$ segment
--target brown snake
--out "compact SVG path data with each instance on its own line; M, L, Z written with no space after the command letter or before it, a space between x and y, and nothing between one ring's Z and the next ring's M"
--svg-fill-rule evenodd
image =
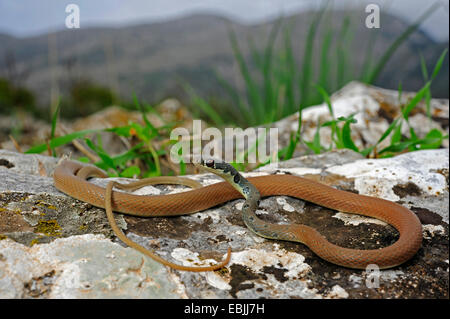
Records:
M379 219L395 227L399 233L399 238L394 244L380 249L364 250L344 248L333 244L313 228L299 224L279 225L269 224L273 227L284 227L289 233L289 239L279 238L280 239L301 242L307 246L320 257L332 263L350 268L364 269L371 264L375 264L381 269L394 267L403 263L413 257L421 246L422 240L422 226L417 216L408 209L393 202L377 198L339 190L308 179L290 175L270 175L248 178L248 182L255 186L262 197L281 195L294 197L332 209L344 212L363 215ZM244 196L228 182L221 182L200 188L196 181L178 177L163 177L159 179L143 180L129 184L120 184L116 182L109 182L106 189L89 182L85 179L91 176L108 177L100 170L91 166L87 166L65 159L54 171L54 183L57 189L77 199L105 209L110 223L115 233L123 242L162 263L175 269L193 271L206 271L219 269L228 263L231 252L229 248L226 260L213 266L199 267L182 266L168 262L152 252L128 239L117 226L111 211L142 217L183 215L201 211L240 197ZM183 184L196 188L189 191L174 194L145 196L113 191L113 186L124 189L134 189L149 184Z

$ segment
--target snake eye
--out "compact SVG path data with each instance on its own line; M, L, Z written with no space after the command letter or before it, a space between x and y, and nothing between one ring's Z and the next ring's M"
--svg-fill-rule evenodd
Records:
M214 160L210 159L205 161L205 165L208 167L212 167L210 168L214 167Z

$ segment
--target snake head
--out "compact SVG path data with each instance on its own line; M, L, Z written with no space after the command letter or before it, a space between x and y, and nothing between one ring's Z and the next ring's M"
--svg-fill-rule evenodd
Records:
M228 182L239 192L246 198L250 196L253 198L259 199L260 195L257 189L251 184L231 165L221 160L209 159L204 160L202 159L200 163L194 165L202 168L202 169L221 177Z
M210 168L214 168L215 163L214 159L210 159L204 160L202 159L201 163L202 165Z
M240 180L240 175L238 171L231 165L221 160L217 159L214 159L210 158L212 159L207 159L203 160L203 158L200 163L195 165L207 171L211 172L223 178L228 179L231 177L234 181L236 183Z

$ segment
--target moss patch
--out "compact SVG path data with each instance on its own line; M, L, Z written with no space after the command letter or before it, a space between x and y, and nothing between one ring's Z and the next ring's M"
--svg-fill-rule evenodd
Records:
M35 227L34 232L37 233L41 233L48 236L55 236L53 237L61 236L61 227L57 222L56 220L52 220L44 221L42 220L38 222L38 223Z

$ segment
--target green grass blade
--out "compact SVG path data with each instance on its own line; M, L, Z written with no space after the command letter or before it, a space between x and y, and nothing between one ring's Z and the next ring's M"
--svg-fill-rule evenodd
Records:
M379 139L376 144L377 145L383 141L397 126L397 124L400 119L398 118L394 120L389 126Z
M433 80L436 76L440 70L442 66L444 60L448 50L448 48L446 48L442 53L439 58L433 70L432 77L431 75L431 80Z
M345 81L345 77L347 68L347 62L348 50L346 50L347 45L346 40L347 34L349 30L350 24L350 18L347 14L344 18L337 43L337 47L336 51L337 55L337 71L336 88L340 88L344 85Z
M359 152L359 150L357 146L354 143L351 137L351 131L350 124L353 122L349 120L347 122L346 120L342 129L342 143L344 147L355 151L358 152Z
M266 115L264 118L264 123L274 122L272 117L275 113L271 111L276 109L276 105L277 103L272 81L272 58L274 47L275 41L279 31L281 24L282 19L280 17L275 23L271 30L264 54L263 71L263 76L264 88L263 92L264 96L264 114Z
M444 135L433 132L429 135L422 139L415 139L397 143L389 146L381 150L379 153L380 154L388 152L398 153L403 151L410 147L414 147L418 149L422 149L422 147L427 148L433 148L433 149L437 148L441 145Z
M184 159L180 159L179 166L180 170L179 175L185 175L186 173L186 163L182 160Z
M331 142L330 149L332 146L333 141L335 142L337 147L339 148L340 142L339 144L340 139L339 137L340 133L338 128L331 101L330 97L328 93L324 88L319 85L315 85L316 88L326 104L330 113L332 120L328 122L329 124L325 123L321 126L326 126L330 125L331 127Z
M363 82L368 83L369 83L370 71L371 67L373 63L373 54L375 45L381 32L380 32L376 30L372 30L368 41L367 46L366 52L359 79Z
M150 130L153 133L150 135L155 136L159 135L156 129L151 123L148 119L146 113L145 109L141 106L137 97L136 94L133 93L133 100L136 107L141 113L144 121L146 125Z
M373 144L372 146L371 146L360 151L360 154L364 156L364 157L368 157L375 147Z
M125 152L116 156L112 157L113 161L116 166L123 166L129 161L136 158L141 157L141 155L139 152L144 145L144 143L142 142L137 144Z
M53 139L55 135L56 127L59 113L60 109L60 100L58 96L57 105L55 111L52 117L51 126L51 136L50 134L51 139Z
M311 142L304 141L305 144L316 154L320 154L320 151L321 153L323 147L322 146L320 143L320 129L321 127L319 121L317 123L316 131L314 135L313 141Z
M301 73L301 77L299 82L300 86L300 109L302 109L310 103L309 96L309 92L312 81L313 59L314 41L316 37L316 33L322 17L328 5L329 1L318 11L312 18L312 21L309 27L306 41Z
M398 88L398 96L397 100L399 104L401 103L402 93L402 83L403 82L399 81Z
M251 111L257 120L258 123L262 123L264 118L264 111L262 102L258 87L253 79L246 62L240 49L238 43L234 30L230 28L229 31L229 36L234 56L238 64L240 72L243 77L246 84L246 90L249 103Z
M284 58L282 68L282 84L285 89L285 101L284 105L280 105L281 109L280 116L283 117L293 113L298 110L298 107L296 99L295 78L296 78L296 66L289 27L286 27L284 34Z
M395 129L392 135L391 140L391 144L395 144L400 142L402 137L402 126L403 122L401 120L398 125L395 126ZM391 124L390 126L391 128L393 123L401 119L399 117L397 120L392 123Z
M334 111L333 110L330 97L328 93L323 87L319 85L315 85L316 88L322 97L327 106L331 116L332 116L333 120L335 119Z
M194 105L198 106L213 122L216 126L222 126L225 124L224 123L221 116L216 112L212 106L203 99L197 95L193 88L188 84L186 82L184 86L186 92L188 93Z
M444 138L444 136L441 131L435 128L429 131L426 135L424 139L424 142L420 143L420 145L419 149L436 149L440 147Z
M129 166L120 173L119 176L127 178L132 178L136 176L139 176L141 172L140 168L136 166Z
M419 54L420 58L420 63L421 67L422 75L426 82L427 80L428 82L428 73L425 61L422 53Z
M415 143L415 141L404 141L406 142L401 142L394 144L391 145L379 151L379 154L391 152L396 153L404 151L404 150Z
M85 135L98 132L102 130L96 129L92 129L90 130L86 130L74 132L63 136L57 137L51 140L50 140L49 144L51 148L55 148L66 144L69 143L75 139L84 137ZM42 144L38 145L32 147L25 152L26 154L35 153L41 153L46 150L47 150L47 143Z
M430 106L431 100L431 95L430 88L428 88L428 89L425 93L425 97L424 97L426 105L426 112L427 116L431 121L431 104ZM423 56L420 52L420 61L422 74L425 81L426 83L428 80L428 72L427 67Z
M302 110L300 109L298 115L299 113L298 120L298 127L294 137L292 134L291 134L288 146L287 146L285 152L283 149L284 158L282 159L286 160L292 158L293 155L297 145L301 139L302 118Z
M409 114L417 105L420 101L424 97L426 93L429 89L431 83L429 80L424 87L415 94L415 95L403 109L402 111L404 119L408 119Z
M329 78L330 74L330 65L331 67L329 56L330 47L333 39L333 30L334 29L330 28L325 35L322 42L320 65L320 69L319 73L318 84L326 90L331 89Z
M94 144L90 139L86 138L85 141L89 148L93 151L100 157L102 161L107 167L112 169L117 172L117 168L115 164L113 159L100 147Z
M233 112L233 120L242 126L246 126L253 122L254 117L250 115L248 107L243 101L237 90L225 79L217 72L215 72L215 76L217 80L222 87L227 93L230 97L232 102L231 109L232 114ZM229 115L218 111L225 119Z
M263 68L263 59L261 55L254 42L252 37L249 37L247 40L250 50L250 52L253 62L257 68L259 68L261 71Z
M376 65L373 69L368 77L367 83L373 83L378 77L386 64L397 49L410 35L418 29L421 23L440 7L440 4L436 2L411 25L398 37L395 40L381 57Z
M419 139L416 133L415 132L414 128L411 125L409 128L411 138L410 136L411 141L412 140L417 140Z
M296 136L291 136L289 142L289 143L283 155L283 160L286 160L291 159L295 150L298 140Z
M55 136L56 126L60 110L60 97L58 96L57 98L56 107L55 111L52 117L51 126L51 130L50 139L53 139ZM56 152L54 148L51 148L52 154L55 158L56 156Z

